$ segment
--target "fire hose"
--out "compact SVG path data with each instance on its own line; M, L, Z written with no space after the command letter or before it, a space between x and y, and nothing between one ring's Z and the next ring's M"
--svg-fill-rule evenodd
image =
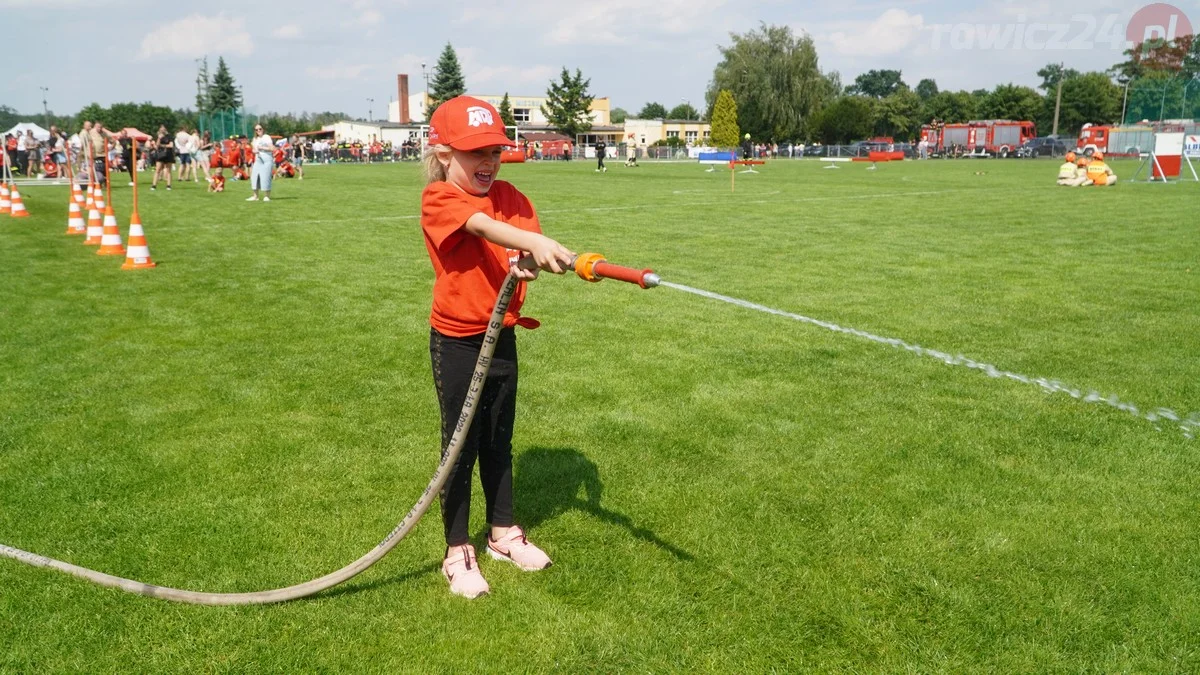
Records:
M387 555L411 530L427 510L443 486L460 453L472 423L507 309L519 280L511 273L506 276L495 302L468 392L449 444L443 449L437 469L421 496L396 527L378 544L366 554L343 568L304 583L271 590L240 593L219 593L192 591L153 585L104 573L0 544L0 556L9 557L33 566L55 569L102 585L149 597L191 604L214 605L243 605L276 603L307 597L347 581L370 567ZM601 255L579 254L568 266L582 279L593 283L608 278L629 282L647 288L659 285L661 279L649 269L639 270L608 263ZM517 263L524 269L534 269L536 265L530 256Z

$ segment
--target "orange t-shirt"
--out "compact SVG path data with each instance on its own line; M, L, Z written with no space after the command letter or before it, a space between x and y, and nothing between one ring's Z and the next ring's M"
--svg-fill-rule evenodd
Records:
M478 212L526 231L541 232L537 216L530 201L508 182L496 181L485 196L472 196L444 180L429 184L423 192L421 223L427 249L436 272L430 325L442 334L453 337L465 337L485 332L498 294L511 264L516 262L521 253L490 242L465 230L465 222ZM534 320L520 317L519 311L525 299L527 284L521 281L510 303L504 321L506 328L518 324L531 329L539 325Z
M222 192L224 188L226 178L222 175L215 175L211 177L214 192Z

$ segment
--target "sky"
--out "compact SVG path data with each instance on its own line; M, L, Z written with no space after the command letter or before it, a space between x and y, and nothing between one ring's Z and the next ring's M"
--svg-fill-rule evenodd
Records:
M1009 82L1037 87L1037 70L1053 61L1081 71L1103 70L1122 60L1128 31L1144 35L1145 26L1200 26L1200 0L1161 5L1113 0L987 2L956 0L798 2L782 0L607 0L571 3L560 0L421 2L407 0L291 1L168 3L149 0L0 0L0 26L21 26L5 32L9 59L0 86L0 103L27 114L42 112L43 95L51 112L72 114L88 103L150 102L175 108L195 108L197 60L207 55L211 71L223 55L252 112L342 111L354 117L386 119L388 101L396 97L396 73L408 73L412 94L424 90L421 62L433 65L448 41L457 52L470 93L540 96L564 66L590 79L590 92L634 113L651 100L670 108L685 101L702 109L706 87L731 33L745 33L765 24L787 26L814 39L822 71L838 71L845 85L869 69L898 69L909 86L932 77L941 89L981 89Z

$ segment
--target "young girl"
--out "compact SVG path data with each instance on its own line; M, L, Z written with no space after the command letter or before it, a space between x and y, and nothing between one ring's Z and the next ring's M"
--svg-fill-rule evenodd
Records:
M561 274L574 253L541 234L537 216L529 200L509 183L497 181L502 148L515 145L507 137L499 114L488 102L462 95L440 105L432 116L424 161L428 182L422 197L422 229L435 274L431 320L430 349L435 387L441 411L443 449L447 446L460 414L495 300L508 272L526 281L537 278L537 270L527 271L515 267L524 251L533 257L539 268ZM537 322L519 315L528 288L521 282L509 306L474 420L460 455L440 495L447 548L442 568L451 592L471 599L490 590L477 566L475 551L469 542L468 521L474 464L478 457L488 525L488 552L493 558L509 561L526 571L542 570L551 564L550 558L527 539L522 529L514 523L512 508L512 459L511 450L517 382L517 358L514 325L535 329Z

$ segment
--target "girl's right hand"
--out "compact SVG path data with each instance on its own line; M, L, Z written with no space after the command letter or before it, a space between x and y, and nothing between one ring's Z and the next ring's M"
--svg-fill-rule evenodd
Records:
M534 259L540 269L546 270L556 274L561 274L566 271L570 262L575 258L576 254L552 239L543 235L538 235L535 245L530 248L529 253Z

